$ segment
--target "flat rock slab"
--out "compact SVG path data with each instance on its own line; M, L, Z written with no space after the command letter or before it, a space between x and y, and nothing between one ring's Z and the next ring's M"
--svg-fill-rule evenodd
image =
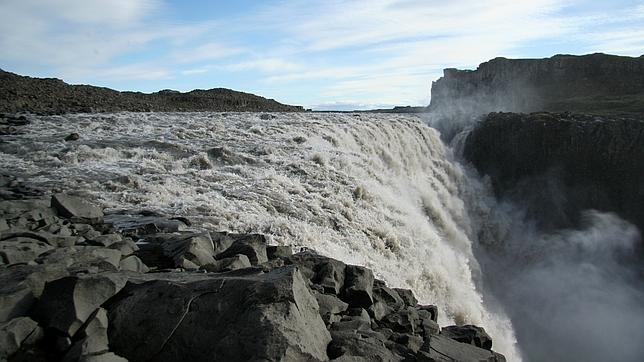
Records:
M157 280L138 284L130 283L107 306L109 321L109 337L111 350L127 359L140 361L149 360L234 360L238 361L253 360L299 360L318 361L327 360L326 348L331 338L318 312L318 304L308 289L304 280L296 267L283 267L264 274L248 273L238 273L195 275L195 279L182 282Z
M499 354L485 349L479 348L467 343L458 342L450 338L438 335L434 335L423 345L422 350L427 354L424 354L425 358L419 358L418 361L447 362L459 361L466 362L478 362L482 361L493 362L505 362L505 358Z
M55 248L50 245L42 241L36 239L25 237L13 237L0 241L0 264L8 264L27 263L36 259L40 255Z
M104 215L102 209L94 205L79 197L63 194L57 194L52 197L51 203L52 207L56 209L61 216L66 217L78 222L98 223L102 221Z

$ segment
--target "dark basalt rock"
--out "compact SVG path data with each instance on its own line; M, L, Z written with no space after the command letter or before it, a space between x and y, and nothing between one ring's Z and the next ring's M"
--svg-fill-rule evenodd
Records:
M28 200L0 202L0 215L4 221L0 235L0 249L9 250L20 237L47 249L19 260L5 257L7 265L0 265L0 358L15 361L84 361L213 360L267 360L408 361L449 358L466 361L495 360L496 354L476 346L488 347L489 338L483 331L469 326L445 331L463 343L439 335L436 306L420 306L410 290L390 288L367 268L343 263L308 250L295 254L287 246L269 246L265 235L178 229L187 224L157 213L133 215L108 215L106 224L101 224L92 206L62 194L55 197L59 205L50 206L48 200Z
M580 210L591 209L615 212L644 231L644 172L644 146L644 118L639 119L595 116L565 113L538 113L526 114L504 113L491 113L468 134L464 147L464 157L471 162L482 175L489 175L496 194L499 198L507 198L525 207L529 217L537 221L542 228L547 229L575 226L580 222Z
M346 275L345 278L344 291L340 297L352 307L356 307L369 308L373 303L373 293L374 277L372 271L364 267L352 265L348 265L345 270Z
M465 325L461 326L448 326L442 328L440 334L443 336L450 338L459 342L471 344L484 349L491 350L492 346L492 340L488 334L486 333L484 328L471 325Z
M284 267L266 274L243 276L214 275L208 279L184 283L157 281L128 285L108 308L110 346L117 353L133 361L153 360L175 360L184 359L198 361L210 360L214 358L224 360L327 360L326 347L331 338L319 315L317 303L296 268Z
M73 221L78 222L98 223L102 221L104 215L101 209L81 198L64 194L57 194L52 197L51 202L52 207L56 209L61 216L72 219Z

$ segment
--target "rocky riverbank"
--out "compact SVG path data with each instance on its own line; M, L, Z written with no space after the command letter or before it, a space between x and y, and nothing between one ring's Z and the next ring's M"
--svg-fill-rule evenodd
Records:
M131 111L136 112L146 112L155 111L160 112L223 111L251 111L300 112L305 110L300 106L285 105L274 100L247 93L221 88L205 90L194 90L186 93L170 90L165 90L153 93L121 92L107 88L85 85L70 85L59 79L26 77L0 70L0 112L12 113L25 112L40 114L86 113Z
M470 325L438 327L436 306L418 304L411 290L392 288L376 278L369 269L325 257L307 249L294 254L289 246L270 246L266 236L259 234L236 234L200 228L184 218L173 218L151 212L104 214L102 210L81 198L65 194L37 198L13 189L11 196L24 198L0 201L0 342L0 359L12 361L123 361L223 360L454 361L504 361L503 356L491 351L492 341L482 328Z

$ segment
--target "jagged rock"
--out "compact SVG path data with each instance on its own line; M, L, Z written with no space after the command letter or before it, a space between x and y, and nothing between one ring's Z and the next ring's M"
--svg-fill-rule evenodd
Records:
M319 264L326 262L329 258L307 250L308 251L303 251L286 258L286 263L298 266L300 271L305 278L312 281L316 279L316 274Z
M459 342L471 344L483 349L491 350L492 346L492 339L486 332L484 328L472 325L464 325L462 326L451 326L443 327L440 333L441 335L455 340Z
M407 307L401 310L394 313L389 314L382 319L381 323L394 331L402 333L416 333L420 332L419 328L421 324L420 316L415 308L411 307Z
M192 232L176 232L178 233L156 234L147 236L144 243L139 244L140 249L136 254L147 266L155 266L159 268L174 268L178 267L186 269L197 269L202 266L216 263L213 254L213 243L209 233L205 232L198 233Z
M10 229L7 223L6 219L2 218L0 218L0 232L2 232Z
M418 352L424 343L424 339L416 335L406 334L400 334L395 337L396 343L400 344L408 349L413 353Z
M377 280L374 282L373 297L374 303L370 306L368 310L370 314L375 320L379 321L385 316L401 309L405 306L405 303L395 290L387 287L384 282Z
M427 312L429 315L429 319L430 319L435 322L437 322L438 314L438 310L437 306L433 305L417 305L417 307L419 311L419 313L423 312Z
M396 292L407 306L415 307L418 303L418 302L412 291L408 289L396 288L391 289Z
M386 337L377 332L364 330L338 330L331 332L332 340L328 347L328 357L334 361L362 361L366 362L371 361L391 362L402 361L403 358L392 353L385 345Z
M85 238L81 237L73 236L65 236L53 235L48 237L49 243L54 246L59 247L70 247L83 242L85 241Z
M69 274L64 267L57 265L12 265L14 266L0 268L0 322L4 322L16 317L22 316L26 316L29 310L40 296L46 282L60 278Z
M110 347L114 352L131 360L258 360L327 360L326 347L331 338L319 315L317 303L309 291L300 273L293 267L284 267L265 274L208 274L209 278L191 282L153 281L140 284L130 284L107 306L110 325L109 333Z
M378 301L375 301L368 309L369 315L376 321L380 321L382 318L389 314L393 312L394 310L386 304L382 302Z
M352 265L347 265L345 271L345 280L343 292L340 297L352 307L357 307L368 308L373 304L373 300L372 296L373 292L374 277L372 271L364 267Z
M128 360L117 355L112 352L107 352L109 353L105 353L96 355L89 355L81 357L78 361L79 362L128 362Z
M231 257L238 254L246 255L250 261L252 265L258 265L267 262L268 258L266 252L266 236L259 234L248 234L234 241L232 245L223 252L216 255L216 259L222 259Z
M77 133L72 133L70 134L63 139L66 141L75 141L80 139L80 135Z
M23 346L31 345L38 341L42 336L42 330L39 328L37 323L28 317L19 317L6 322L0 323L0 360L4 361L19 350Z
M270 245L266 247L267 256L269 260L275 259L278 258L287 258L293 255L291 246L276 246Z
M227 258L216 260L214 263L205 265L204 269L210 272L223 272L246 268L253 266L250 261L246 255L240 254Z
M340 300L337 296L329 294L324 294L317 292L313 292L314 295L318 303L319 307L319 311L322 318L326 324L330 324L333 318L333 315L336 315L346 311L348 308L348 304Z
M345 282L345 271L346 265L338 260L333 259L329 259L317 266L316 277L311 281L323 287L325 292L329 293L338 294L341 292Z
M125 257L120 261L119 268L120 270L131 271L141 273L148 273L149 269L137 256L133 255L128 255L130 256Z
M41 199L31 199L29 200L12 200L0 201L0 216L6 219L13 219L24 216L34 221L43 220L51 220L56 216L54 211L50 209L50 201Z
M60 215L71 219L76 222L81 222L98 223L102 221L104 214L100 208L79 197L63 194L57 194L52 197L51 202L52 207L56 209Z
M440 332L440 328L437 322L437 306L419 306L418 310L418 314L421 321L421 326L424 336L428 336L433 334L437 334Z
M455 361L470 362L478 362L482 361L493 362L505 362L505 358L500 354L465 343L461 343L446 337L439 335L434 335L425 341L417 357L418 362L451 362Z
M74 362L88 356L100 354L108 352L108 337L107 333L108 327L108 320L106 310L102 308L98 308L88 319L86 323L81 327L74 337L75 342L67 352L63 358L63 362Z
M124 258L125 257L131 255L133 255L135 252L140 250L140 249L130 238L126 238L121 241L113 244L108 247L111 249L118 250Z
M92 225L81 223L76 223L71 225L72 231L74 235L81 236L85 238L86 239L90 239L90 240L101 235L100 231L95 230Z
M213 240L214 251L214 255L220 254L230 247L234 242L242 236L242 234L228 233L230 232L210 232L211 239Z
M171 233L185 231L187 225L182 219L176 218L167 218L162 216L128 215L121 215L113 214L105 216L105 222L112 225L119 232L127 236L136 237L153 234L164 233Z
M47 283L40 298L33 311L33 317L42 325L49 328L53 328L69 336L73 336L98 307L124 287L127 278L114 274L109 275L86 275L66 277Z
M26 263L34 260L39 256L48 251L54 249L51 245L36 239L25 237L13 237L0 241L0 263L7 264Z
M334 322L331 326L331 330L371 330L371 320L369 315L367 311L362 308L349 308L341 317L340 321Z
M51 250L40 255L37 261L43 264L56 264L63 265L70 269L80 269L93 266L97 267L101 270L112 271L118 270L121 258L121 253L117 250L110 249L94 246L74 246L70 247L62 247Z
M120 234L116 234L112 233L113 234L107 234L95 236L90 239L88 239L88 243L92 245L94 245L108 247L118 242L122 241L122 237Z

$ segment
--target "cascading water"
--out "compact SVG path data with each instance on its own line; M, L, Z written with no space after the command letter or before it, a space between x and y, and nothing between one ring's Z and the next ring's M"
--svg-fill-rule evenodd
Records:
M168 114L121 113L115 114L36 117L24 133L0 144L0 166L6 173L19 176L36 188L83 191L111 209L150 209L197 218L209 228L242 232L260 232L269 235L275 243L314 249L323 254L350 263L365 265L392 286L412 288L421 302L439 306L441 323L470 323L484 326L494 340L494 349L505 354L509 361L520 360L511 323L503 313L489 307L481 294L479 265L473 253L473 227L463 197L476 198L476 191L471 188L460 165L452 160L450 149L444 146L437 132L413 116L354 114L222 114L218 113ZM72 131L80 134L80 141L64 143L63 138Z

